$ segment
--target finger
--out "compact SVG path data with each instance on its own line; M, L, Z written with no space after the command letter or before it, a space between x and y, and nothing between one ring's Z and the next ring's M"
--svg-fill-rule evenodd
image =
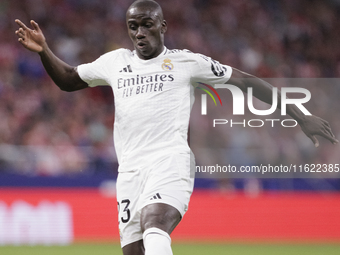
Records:
M319 142L317 138L313 135L309 136L309 137L312 141L313 142L315 147L318 147L319 146Z
M335 137L333 133L329 134L325 133L320 133L319 135L327 139L334 144L337 144L339 142Z
M328 132L332 132L330 126L326 126L328 125L324 126L325 130L330 131Z
M333 138L335 138L335 136L331 131L327 131L327 134L331 136Z
M36 31L40 31L40 26L39 28L38 22L37 24L34 20L30 20L32 21L30 22L33 27Z
M18 19L15 20L15 21L19 26L25 30L26 30L30 29L22 22Z
M18 39L19 43L20 43L25 47L26 47L26 43L23 38L20 38Z
M21 28L15 32L18 36L23 37L25 36L25 34L22 28Z
M332 131L330 127L328 126L326 126L325 129L326 134L330 135L328 136L332 138L331 142L334 144L338 143L339 142L335 137L335 136Z
M332 130L330 126L324 126L325 131L326 130L331 134L333 135L331 136L334 136L332 132Z
M327 125L329 125L328 121L325 120L319 117L318 117L321 121L322 122L326 124Z
M329 135L333 137L334 137L334 134L332 132L330 127L324 126L322 128L319 133L316 133L319 134L320 133L321 136L322 134L323 133L328 134Z
M336 138L335 140L335 136L332 131L330 125L328 121L327 123L327 121L320 118L321 122L322 120L323 125L323 129L321 133L319 134L322 136L323 136L322 133L326 133L324 134L328 137L324 137L328 139L334 144L338 143L338 141ZM330 136L333 139L329 139Z
M321 121L323 125L324 126L328 128L330 128L330 126L329 122L325 120L320 118Z
M328 129L326 129L329 135L331 135L334 139L335 137L335 136L330 128Z

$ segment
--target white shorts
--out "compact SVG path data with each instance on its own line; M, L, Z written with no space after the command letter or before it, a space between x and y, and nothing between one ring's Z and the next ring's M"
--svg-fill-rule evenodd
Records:
M194 184L195 162L193 154L187 153L183 154L172 153L165 156L160 157L153 165L147 168L120 172L117 179L117 192L119 228L121 243L122 248L126 245L142 239L142 232L140 223L141 209L147 205L155 203L164 203L175 207L183 217L188 208L190 197L192 193Z

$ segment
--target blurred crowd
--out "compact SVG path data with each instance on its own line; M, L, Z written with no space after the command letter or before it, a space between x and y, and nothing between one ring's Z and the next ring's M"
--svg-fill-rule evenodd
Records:
M72 65L93 61L105 52L123 47L133 49L126 30L125 13L132 0L1 0L0 5L0 171L14 172L22 174L56 176L64 174L116 174L117 164L112 138L112 128L114 116L114 104L111 89L107 87L100 87L69 93L60 91L46 74L38 55L28 51L20 45L14 32L18 28L13 20L17 18L28 24L31 19L37 21L44 33L50 48L62 59ZM315 79L321 83L311 87L312 99L308 106L311 112L329 121L335 134L340 138L340 124L338 116L340 88L337 79L340 75L340 34L338 30L340 26L340 2L336 0L319 1L315 0L240 0L236 1L228 0L159 0L168 24L165 40L167 48L186 49L209 56L221 62L263 78L304 78ZM320 149L315 149L311 141L303 135L299 128L266 127L258 128L232 128L228 126L213 128L212 123L213 116L225 116L225 120L233 118L231 109L218 109L208 116L200 116L200 106L195 104L191 124L191 135L192 147L196 155L197 165L218 164L253 165L267 163L275 164L308 163L339 163L339 148L321 139ZM323 86L324 78L332 81ZM209 102L208 110L214 107Z

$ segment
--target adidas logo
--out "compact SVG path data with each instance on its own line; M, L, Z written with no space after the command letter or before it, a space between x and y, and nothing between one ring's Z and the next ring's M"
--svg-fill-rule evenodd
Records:
M121 70L118 72L132 72L132 69L130 65L128 65Z
M155 193L157 194L153 196L150 200L158 199L162 199L159 193Z

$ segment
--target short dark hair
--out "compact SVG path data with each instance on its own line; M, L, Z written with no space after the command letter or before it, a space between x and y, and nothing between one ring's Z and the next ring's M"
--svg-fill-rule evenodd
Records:
M152 9L157 10L157 13L161 22L162 22L164 18L163 16L163 12L161 7L156 1L152 0L137 0L131 4L127 11L134 7L140 7L140 6L152 8Z

